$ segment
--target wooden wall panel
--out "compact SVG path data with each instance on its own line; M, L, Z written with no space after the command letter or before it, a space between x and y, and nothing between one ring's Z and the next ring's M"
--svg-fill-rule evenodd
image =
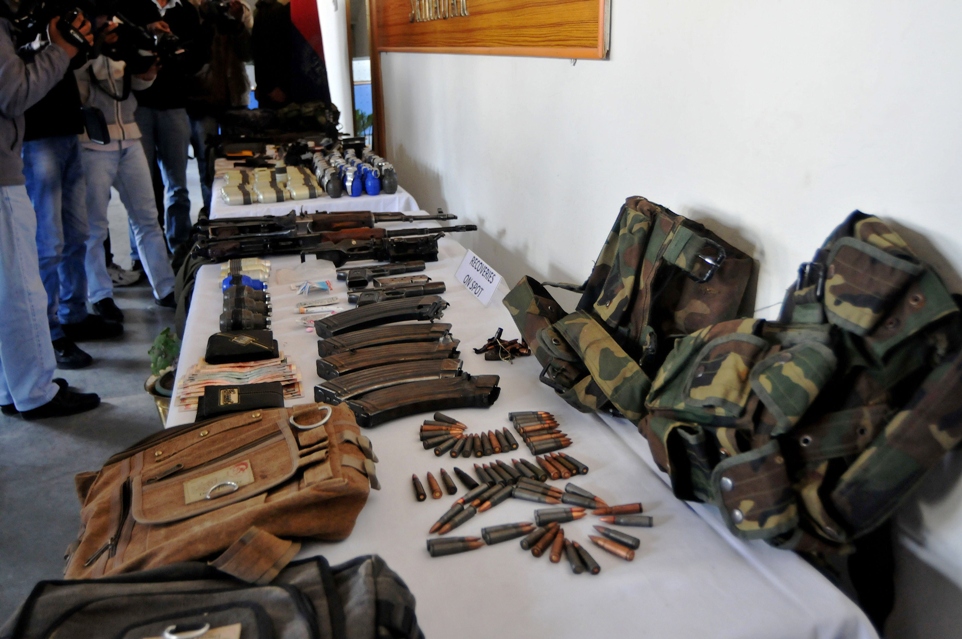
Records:
M411 22L412 9L420 0L369 0L371 10L372 46L377 52L386 51L485 54L594 59L607 57L607 0L466 0L469 15L436 19L420 22Z

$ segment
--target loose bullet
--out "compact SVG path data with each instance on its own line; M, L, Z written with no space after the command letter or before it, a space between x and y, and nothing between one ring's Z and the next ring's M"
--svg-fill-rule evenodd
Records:
M559 528L558 534L555 537L552 544L549 558L552 563L559 563L562 555L565 543L565 535L563 529Z
M486 483L483 483L470 490L463 496L457 500L457 503L468 505L472 503L477 498L490 489L491 485Z
M529 445L547 441L560 440L568 437L566 434L560 431L556 432L533 435L525 438L525 442Z
M497 476L499 480L506 484L513 484L514 482L512 476L503 469L496 464L492 464L486 467L489 473Z
M475 457L481 457L485 455L484 449L482 444L482 440L479 434L473 434L473 449Z
M458 458L462 453L469 440L467 437L461 437L451 451L449 455L453 458Z
M423 486L420 480L415 473L412 477L412 481L417 501L421 502L426 500L426 494Z
M479 481L484 484L491 484L495 483L494 478L490 476L486 469L475 462L474 469Z
M520 537L528 534L536 528L533 524L526 522L521 523L507 524L483 528L481 534L483 539L488 545L492 545Z
M497 439L493 431L489 430L486 435L492 448L494 454L499 454L501 451L502 453L500 443Z
M552 486L526 478L521 478L518 483L518 485L528 490L555 497L560 499L563 494L563 492L556 487Z
M536 557L541 557L546 550L551 546L560 528L560 524L553 522L546 526L547 531L531 548L532 555Z
M531 425L518 428L518 432L523 436L557 428L555 424L547 423L537 423Z
M523 550L530 550L548 531L548 527L537 527L526 536L525 538L521 540L520 545Z
M513 467L502 460L497 460L496 462L497 466L507 473L511 480L511 483L515 483L522 478L522 474Z
M551 508L547 509L535 510L535 517L537 525L543 525L552 522L564 523L585 517L585 510L581 508Z
M587 508L591 509L596 508L601 505L593 498L588 498L569 492L565 492L561 498L561 502L565 504Z
M420 432L423 433L433 432L440 433L461 433L466 429L462 426L457 426L445 424L425 424L420 427Z
M576 459L572 457L568 454L563 452L559 452L558 455L564 458L572 464L578 469L578 473L583 475L588 474L589 468L584 464Z
M451 423L438 420L424 420L422 427L427 426L435 426L440 427L453 428L466 429L467 427L463 424L459 422Z
M452 518L449 522L445 524L438 530L438 534L443 535L453 529L458 527L473 517L477 512L476 507L468 506Z
M553 505L557 505L561 503L559 499L543 494L534 492L518 486L513 487L512 497L520 500L524 500L532 502Z
M545 460L539 457L536 457L535 460L540 467L549 475L552 480L556 480L561 478L560 471L559 473L558 469Z
M495 430L494 433L500 447L500 452L506 452L512 449L511 448L510 445L500 430Z
M518 450L519 446L518 442L506 427L502 427L502 432L509 445L512 450Z
M568 438L562 438L536 442L529 445L529 451L534 455L539 455L549 453L569 446L572 444L572 440ZM570 476L570 471L569 473L566 468L566 473Z
M485 512L498 505L510 497L512 493L513 487L511 486L503 486L498 492L491 496L478 508L478 512Z
M428 489L430 490L433 499L440 499L442 496L442 492L438 483L436 479L431 472L428 472L426 477L428 485Z
M592 535L588 537L593 543L607 552L628 561L633 561L635 554L633 550L607 538Z
M573 541L572 543L589 573L593 575L598 575L601 571L601 567L585 548L578 543Z
M485 435L480 437L481 444L484 457L485 456L489 456L495 453L494 452L490 439Z
M653 520L651 516L639 514L627 514L625 515L601 516L600 520L606 523L623 526L646 527L653 527Z
M492 497L505 487L501 484L492 484L487 490L472 501L471 504L473 507L477 508L488 501Z
M564 543L564 553L574 574L580 574L584 572L586 568L571 540L566 539Z
M520 459L520 463L529 469L534 474L536 479L540 482L546 482L549 478L548 473L540 466L525 459Z
M535 481L536 476L534 472L526 466L518 461L519 460L512 459L512 464L515 469L525 478Z
M434 448L451 439L456 439L456 436L449 434L444 434L444 435L426 440L425 439L422 443L425 450Z
M567 469L572 475L577 475L578 471L577 467L573 464L569 462L557 453L552 453L550 456L552 462L559 464L563 467Z
M556 479L560 478L569 479L571 475L565 468L555 463L547 456L544 456L538 459L540 464L542 461L547 470L549 468L554 470L556 474L552 474L552 479Z
M457 438L450 439L440 445L439 447L435 448L434 453L437 456L441 456L453 449L462 439L459 437L455 437Z
M421 432L419 435L419 441L424 442L445 437L455 436L455 433L448 432L444 431L432 431L430 432Z
M470 551L481 547L485 544L481 539L474 537L462 537L462 538L439 540L435 539L427 540L427 549L432 557L437 557L455 554Z
M457 493L457 488L453 480L443 467L440 471L441 482L443 485L448 495L453 495Z
M454 467L454 472L463 485L469 490L478 487L478 482L476 481L469 475L458 467Z
M456 502L441 518L434 523L429 531L429 533L433 534L450 521L455 516L464 510L464 506L460 502Z
M459 424L458 420L454 419L454 418L444 414L445 413L437 412L434 415L434 420L444 422L450 424Z
M587 490L576 485L570 482L565 485L565 492L576 494L590 499L598 499L596 495Z
M641 513L644 512L643 505L640 503L634 503L630 504L624 504L599 508L593 511L593 515L621 515Z
M509 419L513 419L516 417L532 415L537 415L550 416L550 413L543 411L516 411L508 414Z
M595 525L594 528L602 535L627 547L634 549L638 549L641 543L640 539L617 530L602 526Z

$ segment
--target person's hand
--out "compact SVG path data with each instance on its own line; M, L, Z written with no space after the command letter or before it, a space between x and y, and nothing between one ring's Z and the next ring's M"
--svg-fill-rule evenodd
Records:
M156 35L163 33L170 34L172 33L169 26L165 21L161 20L161 21L154 22L147 25L147 29L151 34Z
M103 42L106 44L113 44L117 42L119 38L118 34L114 31L120 26L116 23L111 21L112 22L106 22L102 30L103 36Z
M59 47L65 51L71 59L79 52L78 48L66 40L57 27L60 17L54 17L49 24L47 31L48 38L52 44ZM82 14L78 14L71 25L78 30L91 47L93 43L93 36L91 32L91 24Z
M243 3L238 0L232 0L229 5L228 11L230 15L236 19L240 20L243 16L244 11L244 7Z

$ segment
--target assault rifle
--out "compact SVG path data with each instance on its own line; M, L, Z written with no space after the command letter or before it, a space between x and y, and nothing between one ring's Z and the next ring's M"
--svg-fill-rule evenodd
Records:
M376 224L390 222L417 222L435 220L447 221L457 219L457 216L445 213L439 208L437 214L419 215L409 215L399 212L374 212L366 211L302 214L298 215L294 210L284 216L269 216L238 218L221 218L207 222L208 237L213 240L249 235L259 236L266 235L316 234L362 228L374 228Z
M407 286L398 286L355 291L348 294L348 301L360 307L384 301L409 297L415 297L427 295L438 295L446 292L445 282L439 281Z

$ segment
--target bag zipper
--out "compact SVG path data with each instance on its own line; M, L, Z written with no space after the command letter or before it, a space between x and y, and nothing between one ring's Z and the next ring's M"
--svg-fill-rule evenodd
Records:
M122 486L121 503L121 511L119 521L115 528L115 532L108 540L108 541L90 556L82 566L89 567L95 562L107 551L109 559L115 555L117 546L125 524L129 516L132 498L132 480L128 477L124 482Z
M241 447L225 453L190 468L185 468L182 464L178 464L154 477L143 480L143 485L153 484L171 478L185 470L192 471L200 469L228 458L240 454L260 445L272 439L283 439L283 433L275 432L263 436Z

